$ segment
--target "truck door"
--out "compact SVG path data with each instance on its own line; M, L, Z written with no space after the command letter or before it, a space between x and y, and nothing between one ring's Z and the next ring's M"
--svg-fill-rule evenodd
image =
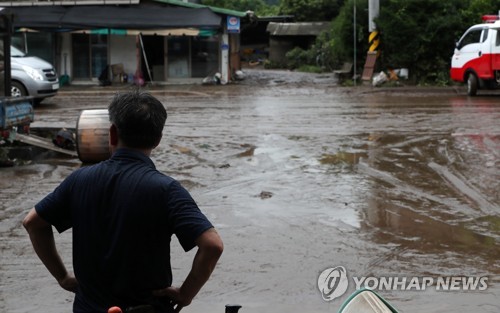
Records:
M479 64L477 68L477 72L479 77L483 79L489 79L493 78L492 63L492 42L494 42L496 38L493 35L494 32L489 28L485 28L482 32L481 37L481 42L479 46L479 50L478 54L479 58Z
M452 59L452 79L459 81L463 81L464 72L470 69L474 70L480 78L491 78L491 45L488 41L489 33L489 29L486 27L476 27L468 30L462 37L458 43Z
M492 53L492 70L495 71L499 71L500 69L500 29L491 29L493 39L491 45L493 46L491 47ZM498 81L500 77L496 77Z

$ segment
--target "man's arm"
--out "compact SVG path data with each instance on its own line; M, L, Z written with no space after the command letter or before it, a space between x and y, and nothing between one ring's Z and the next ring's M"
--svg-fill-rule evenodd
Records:
M23 221L23 225L27 231L35 251L38 256L55 279L57 280L61 287L68 291L75 292L78 286L78 283L74 277L68 273L56 248L52 228L52 226L39 216L33 207Z
M192 268L186 279L180 288L174 287L168 287L164 289L155 291L154 294L157 296L164 296L169 297L176 306L174 311L178 312L185 306L189 305L192 300L208 280L215 267L217 262L223 251L223 244L221 239L215 229L211 228L203 233L197 238L196 243L198 250L194 258Z

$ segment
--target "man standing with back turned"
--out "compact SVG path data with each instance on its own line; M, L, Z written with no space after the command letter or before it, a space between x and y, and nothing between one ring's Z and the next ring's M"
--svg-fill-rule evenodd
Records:
M27 230L35 251L46 267L62 288L76 293L73 308L74 313L106 313L109 307L118 306L124 309L148 305L155 309L151 312L166 313L177 312L188 305L209 278L223 250L222 241L210 222L201 212L188 192L175 180L157 171L149 155L160 142L167 115L162 103L149 94L137 91L117 95L109 105L111 158L98 164L78 169L65 179L58 187L35 206L24 219L23 224ZM188 251L197 246L197 251L190 271L180 288L173 287L170 260L170 239L175 234L184 250ZM57 251L52 230L53 225L60 233L72 227L73 235L73 264L75 275L69 274Z

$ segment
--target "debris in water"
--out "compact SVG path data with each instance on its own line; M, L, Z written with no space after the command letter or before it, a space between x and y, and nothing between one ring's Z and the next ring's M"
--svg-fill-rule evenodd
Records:
M246 157L253 156L256 148L257 147L249 144L242 144L241 147L246 148L247 148L247 150L243 152L238 154L238 157Z
M176 145L171 145L171 147L179 151L180 153L187 154L191 153L191 149L189 149L189 148Z
M262 191L259 196L262 199L268 199L272 197L273 195L273 193L268 191Z

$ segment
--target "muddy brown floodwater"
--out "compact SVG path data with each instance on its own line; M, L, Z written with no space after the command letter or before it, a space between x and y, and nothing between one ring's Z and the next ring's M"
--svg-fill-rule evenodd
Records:
M336 86L331 76L253 70L243 83L226 86L167 86L150 89L166 104L169 114L162 144L151 155L159 170L178 179L190 190L202 209L215 224L224 239L225 251L212 278L186 312L223 312L225 303L243 304L242 313L272 313L335 312L356 286L354 278L368 277L370 282L387 277L433 279L434 283L423 290L400 290L378 290L382 295L403 312L500 312L500 94L488 94L470 98L450 88L423 91L417 88L374 89L370 87L344 88ZM62 313L71 311L72 295L60 289L34 254L21 222L28 210L70 173L81 166L78 159L45 152L26 164L0 169L0 312L41 312ZM89 87L77 90L65 89L36 109L34 128L74 126L81 109L105 108L114 93L114 88ZM349 290L341 297L329 302L324 301L317 285L318 277L324 269L343 265L349 276ZM456 290L438 290L436 280L450 277L487 278L486 290L465 290L458 285L449 287ZM174 284L180 284L187 272L193 253L184 253L175 239L172 244ZM71 267L71 232L56 235L56 241L66 263Z

